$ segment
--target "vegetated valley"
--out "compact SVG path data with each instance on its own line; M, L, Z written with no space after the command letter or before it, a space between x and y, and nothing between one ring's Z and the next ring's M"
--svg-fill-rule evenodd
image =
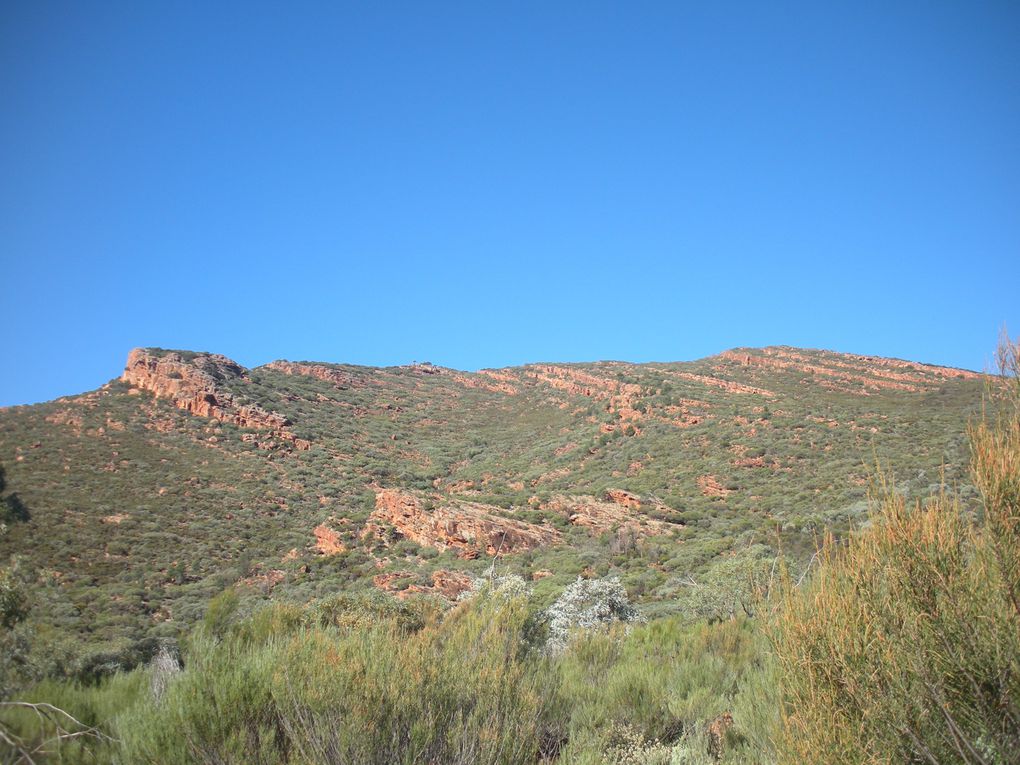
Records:
M543 364L467 373L423 363L385 369L282 360L249 370L221 355L150 348L131 351L123 375L94 392L0 411L3 523L0 539L0 751L7 762L246 763L1017 762L1019 748L1020 447L1015 343L1000 348L1005 378L899 360L781 347L735 349L696 362Z

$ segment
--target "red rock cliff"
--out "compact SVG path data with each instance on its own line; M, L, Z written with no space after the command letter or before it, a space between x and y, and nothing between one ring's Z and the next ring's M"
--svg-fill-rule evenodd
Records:
M305 443L284 429L291 423L283 416L266 410L258 405L242 403L222 385L226 379L246 378L246 370L235 362L224 356L215 354L198 354L189 359L176 352L158 353L145 349L135 349L130 352L121 380L133 386L151 392L157 397L168 399L176 406L193 414L232 423L240 427L269 430L305 449Z
M511 553L555 543L561 538L559 532L554 528L525 522L500 516L497 508L471 503L463 503L427 510L417 496L401 491L384 489L376 492L376 508L372 515L373 519L390 523L404 536L421 545L434 547L443 550L449 547L456 549L461 557L476 557L481 554L491 555Z

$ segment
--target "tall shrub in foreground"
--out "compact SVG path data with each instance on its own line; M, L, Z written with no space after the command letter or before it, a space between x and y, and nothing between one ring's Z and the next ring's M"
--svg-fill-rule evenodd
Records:
M1020 762L1020 393L1016 379L1019 345L1007 343L1000 352L1004 376L996 392L995 419L987 418L971 429L973 479L982 496L983 514L976 522L963 513L957 501L944 493L911 507L894 492L885 491L872 524L841 547L830 536L823 543L812 579L799 591L788 583L774 617L772 636L784 695L780 761L859 763L906 762L991 764Z

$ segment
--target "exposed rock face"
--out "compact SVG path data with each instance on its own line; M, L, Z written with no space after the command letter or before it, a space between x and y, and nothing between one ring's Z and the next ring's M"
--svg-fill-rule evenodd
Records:
M895 359L820 351L810 357L797 349L782 347L768 347L760 349L742 349L727 351L718 356L724 361L735 362L742 366L791 371L809 375L814 382L824 388L857 395L870 395L874 391L895 390L914 392L931 391L948 379L979 379L983 375L967 370L923 364Z
M636 509L641 507L641 499L636 495L627 491L619 489L610 489L606 491L606 500L629 509Z
M555 365L533 365L522 368L523 373L532 379L568 393L598 399L613 399L620 398L622 402L641 393L641 387L633 384L623 383L613 379L592 374L581 369Z
M635 508L641 506L640 498L631 493L620 490L610 490L620 501L610 500L607 492L606 502L590 496L555 496L538 507L567 515L571 524L589 529L592 534L600 534L616 531L625 531L637 538L659 535L665 535L677 530L680 526L633 512ZM637 506L625 503L637 501Z
M405 537L419 544L443 550L453 547L461 557L470 559L483 555L502 555L555 543L560 540L560 532L550 527L528 523L501 516L498 508L477 503L455 502L429 511L417 496L397 490L383 489L376 492L376 508L372 514L371 519L390 524Z
M438 570L432 573L432 585L431 590L451 600L455 600L461 593L471 588L473 582L472 577L463 572L447 570Z
M486 373L471 374L461 373L450 370L443 370L447 376L465 387L482 389L491 392L514 396L518 394L518 390L504 379L496 378Z
M730 393L738 394L757 395L768 397L775 397L774 393L768 390L746 385L732 381L708 376L676 371L669 372L673 377L698 383L711 387L715 387Z
M286 574L283 570L277 569L271 569L267 571L253 574L250 576L240 579L238 583L262 590L264 594L270 594L277 585L286 579Z
M53 424L66 425L70 428L77 434L81 432L83 421L81 415L73 412L69 409L59 411L45 417L46 421Z
M725 747L726 733L733 725L733 717L730 712L726 712L713 719L706 729L708 741L707 752L713 760L717 760L721 759L725 752Z
M316 538L315 549L321 554L325 556L337 555L346 549L339 533L324 523L315 527L313 531Z
M418 375L440 376L453 381L465 387L470 388L482 389L490 392L513 396L517 396L520 390L511 383L516 380L511 375L507 375L495 370L483 370L477 373L469 373L434 365L428 362L423 362L404 367Z
M456 600L461 593L471 588L472 584L472 577L463 572L441 569L432 573L431 584L427 585L414 583L403 586L407 579L414 576L413 572L405 571L380 574L373 577L373 583L377 588L394 595L400 599L404 599L413 594L438 595L450 601Z
M496 370L483 370L478 371L478 375L483 375L491 379L488 389L498 392L503 392L509 395L517 395L519 391L514 384L516 378L509 374Z
M473 374L436 366L428 362L424 362L401 367L417 375L440 376L451 380L465 387L482 389L491 392L514 396L520 392L512 383L516 378L496 371L488 370ZM341 389L366 386L367 381L356 377L347 371L332 365L279 360L267 364L264 368L290 375L303 375L331 383Z
M223 388L223 380L246 378L246 370L235 362L224 356L216 354L197 354L189 360L174 351L159 355L147 349L134 349L129 354L122 380L137 388L151 392L159 398L169 399L175 406L192 414L231 423L240 427L274 431L274 435L291 442L299 449L309 449L310 443L297 438L285 429L291 424L285 417L254 404L243 403Z
M554 455L558 457L570 452L578 448L579 444L575 442L571 441L559 447L554 450Z
M615 421L600 423L600 433L608 433L630 426L634 431L626 430L628 434L641 435L640 423L648 420L661 422L684 428L700 424L710 416L704 411L711 407L704 402L684 399L679 406L653 408L644 398L646 393L641 385L622 381L607 376L593 374L577 368L553 365L532 365L521 368L519 373L534 383L548 386L571 395L580 396L605 402L605 411L614 417ZM710 377L670 372L675 376L725 390L731 393L753 393L772 396L768 391ZM615 368L615 364L609 362L609 369Z

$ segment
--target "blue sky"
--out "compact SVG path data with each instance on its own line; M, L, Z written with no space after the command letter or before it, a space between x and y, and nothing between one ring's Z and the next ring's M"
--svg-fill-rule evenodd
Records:
M1020 5L1015 2L427 3L103 3L6 1L0 10L0 252L4 289L0 405L33 402L91 389L118 375L130 347L147 345L217 351L252 367L280 357L384 365L420 360L466 369L548 360L688 360L740 345L785 344L884 355L975 368L986 366L1003 323L1020 333Z

